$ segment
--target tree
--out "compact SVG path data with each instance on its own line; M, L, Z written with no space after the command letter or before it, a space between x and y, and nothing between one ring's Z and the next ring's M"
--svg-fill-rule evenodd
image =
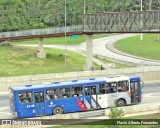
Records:
M60 0L62 1L56 0L0 0L0 32L9 31L20 30L42 28L62 26L64 26L65 12L64 8L65 4L64 5L65 0ZM86 2L86 13L91 13L108 12L112 12L131 11L129 10L138 11L140 8L140 0L89 0L85 0ZM67 16L67 26L70 25L78 25L83 23L83 11L84 9L83 4L84 0L66 0L67 12L66 10ZM150 8L154 10L159 9L160 9L160 0L143 0L143 10L147 10Z

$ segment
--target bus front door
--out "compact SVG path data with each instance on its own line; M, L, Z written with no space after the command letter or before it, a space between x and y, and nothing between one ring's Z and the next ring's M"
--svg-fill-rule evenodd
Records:
M34 92L35 103L36 113L37 116L41 115L45 115L45 109L44 96L44 92L42 91L40 92Z
M134 103L132 104L137 103L138 103L139 99L139 94L138 90L139 90L138 86L138 82L134 81L136 82L132 82L130 83L131 97L131 103Z
M84 94L85 92L84 99L84 103L88 110L89 109L98 109L99 107L97 100L98 102L97 98L98 99L97 95L96 91L97 93L96 88L96 86L88 86L84 88L85 90Z

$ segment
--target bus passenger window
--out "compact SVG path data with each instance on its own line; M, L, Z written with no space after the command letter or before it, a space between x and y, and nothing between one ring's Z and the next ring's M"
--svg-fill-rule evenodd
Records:
M97 87L93 86L91 88L91 95L95 95L96 93L96 88Z
M72 87L72 92L71 90L72 94L72 97L75 97L82 96L82 87L80 86L78 87Z
M118 84L118 92L125 92L129 90L129 88L128 81L119 81Z
M100 84L99 87L99 94L105 94L106 93L105 84Z
M107 83L106 86L106 94L110 93L111 89L111 83Z
M44 102L44 93L42 92L40 92L40 102Z
M110 87L109 93L116 93L117 91L117 85L114 81L114 83L109 83L109 87Z
M46 99L48 100L52 99L51 98L48 92L46 92Z
M35 103L39 103L39 97L38 93L35 93Z
M70 88L60 88L59 91L60 98L67 98L71 97L71 93Z
M20 103L25 103L32 102L32 93L30 92L25 92L21 93L18 93L18 98Z
M46 99L49 100L58 99L58 89L50 89L52 90L47 90L46 93Z
M85 87L85 96L91 95L90 94L90 88L89 87Z

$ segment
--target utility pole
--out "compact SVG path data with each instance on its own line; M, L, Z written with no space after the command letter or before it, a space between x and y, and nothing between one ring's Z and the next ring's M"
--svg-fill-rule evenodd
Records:
M143 26L142 19L143 16L142 13L143 10L142 9L143 9L142 0L141 0L141 31ZM141 33L140 38L141 42L143 39L143 34Z
M83 23L84 27L83 25L84 28L84 32L85 30L85 20L86 8L86 0L84 0L83 3L83 11L84 15L83 19Z
M64 56L65 58L64 57L65 61L64 59L65 63L65 71L66 69L66 17L67 19L66 14L66 0L65 1L65 52Z

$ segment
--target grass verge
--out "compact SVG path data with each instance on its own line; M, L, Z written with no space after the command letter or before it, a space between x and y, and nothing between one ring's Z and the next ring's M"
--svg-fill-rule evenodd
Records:
M66 54L67 54L66 59L67 57L66 62L67 66L65 70L64 65L64 56L60 55L64 53L64 50L56 49L52 49L46 48L45 50L47 54L47 58L46 59L42 59L35 57L34 52L35 52L35 48L31 48L12 46L7 47L5 46L1 46L0 49L1 53L0 51L0 77L5 76L9 76L28 75L40 74L51 73L65 72L82 71L83 69L83 64L84 66L86 61L85 57L79 54L73 52L67 51ZM96 64L93 64L97 67L95 68L98 69L100 67Z
M159 128L160 126L160 125L113 125L115 126L111 125L106 125L106 120L103 120L101 121L89 123L87 123L72 125L65 125L61 126L49 127L52 128L76 128L74 127L79 128ZM147 115L138 116L123 118L124 119L128 119L126 120L131 119L129 120L136 119L145 119L143 120L148 119L160 119L160 114L151 114ZM96 125L99 124L101 125Z
M120 40L115 43L115 48L116 48L123 52L137 56L146 58L151 59L160 60L160 42L158 42L158 34L143 34L143 41L140 41L140 36L135 36L123 39Z

